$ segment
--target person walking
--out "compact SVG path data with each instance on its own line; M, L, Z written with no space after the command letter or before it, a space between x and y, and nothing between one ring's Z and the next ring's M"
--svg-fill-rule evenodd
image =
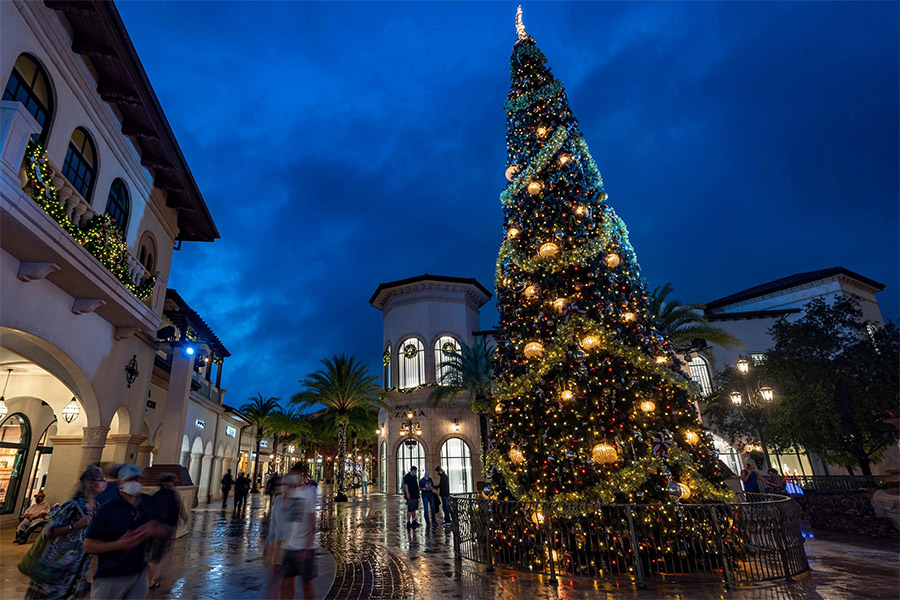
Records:
M32 571L24 600L53 599L67 599L77 597L84 587L91 556L84 553L83 544L85 532L100 504L96 497L106 488L106 482L102 469L91 465L80 475L77 492L56 511L40 535L47 539L47 545Z
M27 540L31 533L30 528L38 525L50 511L50 505L45 500L45 495L41 490L35 494L33 503L24 513L21 520L16 529L14 544L24 544Z
M220 483L222 492L222 496L223 500L222 505L222 509L227 508L227 502L229 494L234 483L230 467L222 478Z
M440 465L435 467L435 471L440 475L440 480L437 488L441 501L443 513L443 527L450 527L449 503L450 489L448 476L444 472Z
M239 475L235 482L234 501L234 514L242 513L246 504L246 499L250 489L250 480L243 471Z
M99 508L85 535L83 552L98 555L98 567L91 586L91 600L129 600L146 598L149 586L148 574L149 570L145 560L146 547L148 538L164 538L170 536L170 527L159 520L159 513L154 498L141 492L141 468L132 464L125 464L119 470L119 497L108 502Z
M367 470L363 470L361 477L362 487L362 491L363 495L367 495L367 489L369 481L368 480L368 475Z
M150 545L151 550L149 565L149 588L154 589L160 587L160 563L180 521L188 521L188 515L178 493L175 490L176 476L171 473L164 473L160 481L160 489L152 496L157 503L160 520L170 528L169 536L153 538Z
M761 478L757 471L757 467L754 461L751 460L746 463L746 468L741 473L741 480L743 483L743 488L745 492L754 493L761 493L760 483Z
M407 505L407 528L415 528L421 526L416 519L420 495L419 483L417 476L417 467L412 465L409 472L403 477L403 490Z
M283 480L285 491L277 512L273 512L273 527L275 531L276 546L275 552L281 555L278 592L278 600L293 600L295 593L295 577L301 577L305 599L312 599L316 597L313 581L316 575L316 567L314 547L316 487L308 483L308 477L299 475L293 470Z
M420 489L424 511L424 520L426 525L438 525L437 518L435 513L434 492L434 483L430 475L429 471L426 470L419 482Z

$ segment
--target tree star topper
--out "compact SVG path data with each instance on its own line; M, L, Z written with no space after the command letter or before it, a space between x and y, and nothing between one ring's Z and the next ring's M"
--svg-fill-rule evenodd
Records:
M516 29L519 41L526 38L528 34L526 32L522 19L522 8L520 4L517 9L516 18Z

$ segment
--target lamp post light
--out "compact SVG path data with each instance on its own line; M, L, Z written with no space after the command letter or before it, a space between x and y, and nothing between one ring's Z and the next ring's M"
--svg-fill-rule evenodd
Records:
M761 421L763 417L762 412L775 398L775 391L767 385L763 385L757 380L756 390L751 389L751 385L748 377L751 370L750 361L741 356L735 366L742 376L747 400L746 405L748 409L752 409L755 413L753 424L759 439L763 454L763 462L769 462L769 455L767 445L762 430ZM749 422L742 408L744 404L744 397L740 391L732 391L729 395L732 402L741 412L742 417ZM758 465L762 468L766 465Z
M422 436L422 431L419 422L413 420L415 413L409 408L406 413L407 420L401 423L400 431L400 435L408 438L403 442L409 447L413 447L417 444L417 440L413 436Z

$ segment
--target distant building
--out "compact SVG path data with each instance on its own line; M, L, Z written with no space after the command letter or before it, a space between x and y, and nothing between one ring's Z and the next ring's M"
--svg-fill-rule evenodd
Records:
M712 346L712 364L702 355L694 353L688 365L691 376L706 396L711 392L715 375L729 365L733 366L742 355L751 362L751 366L764 360L765 354L775 344L767 331L780 319L796 320L801 316L807 303L816 298L831 300L838 296L852 296L858 298L864 319L880 327L884 322L875 294L885 289L883 284L841 267L834 267L789 276L755 286L713 301L706 304L705 316L710 323L732 334L743 342L743 348L728 349ZM768 461L786 473L806 475L846 474L845 469L827 465L816 456L799 448L794 451L770 453ZM739 471L746 458L745 448L733 448L725 439L716 436L716 445L722 459L733 470Z
M475 279L426 275L380 284L369 302L383 313L383 380L385 389L389 390L392 409L379 411L377 486L379 491L392 494L401 492L402 476L415 464L420 474L440 464L449 477L452 493L474 492L482 481L481 448L478 416L473 413L464 394L452 403L433 407L427 398L439 383L449 358L446 352L458 349L460 343L474 344L473 332L479 331L480 308L491 298L491 293Z
M203 491L209 492L220 449L229 447L229 429L242 421L222 407L220 381L211 384L202 355L223 359L228 352L184 302L165 293L175 249L185 242L211 242L220 236L115 7L112 2L33 2L14 0L0 3L0 84L4 85L0 111L0 385L5 386L0 408L0 519L15 519L42 486L50 503L65 501L73 491L79 473L88 465L112 461L180 465L184 438L201 441L202 450L193 469ZM174 323L167 350L159 354L158 331ZM188 357L191 327L202 340ZM205 423L204 433L197 435L198 420Z

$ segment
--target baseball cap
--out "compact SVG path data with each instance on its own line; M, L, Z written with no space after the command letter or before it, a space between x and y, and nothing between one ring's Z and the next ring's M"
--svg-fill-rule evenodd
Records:
M138 477L142 475L142 468L136 465L132 464L125 464L119 468L117 476L119 480L123 481Z

